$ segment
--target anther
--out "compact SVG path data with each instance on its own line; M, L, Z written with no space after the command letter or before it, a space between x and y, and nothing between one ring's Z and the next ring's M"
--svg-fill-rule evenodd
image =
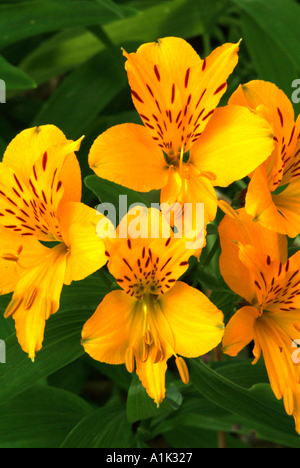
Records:
M10 253L6 253L2 255L1 256L2 259L7 261L18 262L19 258L19 257Z
M163 359L163 353L161 349L159 347L155 346L153 347L152 348L152 361L154 365Z
M181 357L177 357L175 360L176 365L180 375L182 382L186 384L189 383L189 373L188 368L183 358Z
M11 317L14 314L21 304L23 300L23 298L22 296L18 296L14 298L13 298L6 309L4 315L5 318Z
M149 352L149 346L146 342L143 336L142 342L142 346L141 361L144 362L147 360Z
M24 306L25 310L26 310L30 309L33 303L37 293L38 289L35 287L33 287L29 292L26 298L25 304Z

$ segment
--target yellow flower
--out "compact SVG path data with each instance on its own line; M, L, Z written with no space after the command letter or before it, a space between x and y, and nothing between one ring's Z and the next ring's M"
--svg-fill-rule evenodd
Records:
M158 226L163 222L162 215L157 209L140 209L138 218L130 213L120 223L130 226L129 220L134 223L139 221L141 233L138 237L126 228L124 236L118 235L119 229L115 239L108 239L106 245L109 260L108 268L122 289L110 292L104 299L94 314L86 323L82 332L82 343L86 351L94 359L111 364L125 364L128 371L133 372L136 364L136 372L151 398L159 405L165 396L165 374L167 367L167 360L174 354L180 375L185 384L189 379L188 369L181 355L187 357L197 357L209 351L219 343L223 335L223 314L202 293L181 281L176 281L187 270L193 250L186 249L186 238L174 238L169 229L167 238L159 229L157 237L150 236L148 226L156 220Z
M167 37L155 43L148 43L141 46L136 53L124 54L127 58L126 65L133 102L145 126L133 124L123 124L111 128L98 137L91 149L89 157L90 167L101 177L138 191L146 192L153 189L161 189L161 201L170 204L177 203L205 203L205 223L215 218L217 207L217 199L214 186L227 186L234 181L245 176L263 162L273 149L274 143L271 128L265 120L253 115L249 110L238 106L231 106L215 109L227 87L226 81L236 65L238 60L237 55L239 44L225 44L215 50L206 58L202 60L188 43L181 38Z
M237 220L226 215L220 224L219 230L222 250L220 258L220 270L225 280L230 287L245 300L244 305L235 313L226 326L222 344L224 353L235 357L247 344L254 340L254 365L262 353L273 392L278 399L283 399L286 412L294 417L297 431L300 434L300 406L299 373L298 361L293 360L295 346L299 343L300 305L300 271L299 267L300 251L287 260L287 244L286 237L275 232L266 229L257 223L253 223L252 218L243 210L237 210Z
M275 148L263 164L258 167L251 176L251 180L248 187L245 206L246 210L254 219L269 229L275 230L290 237L295 237L300 231L300 192L299 187L300 165L300 118L295 123L293 106L288 98L275 84L258 80L240 86L230 99L229 104L245 106L252 109L254 113L263 117L272 125L274 134Z
M45 324L45 320L59 309L60 296L63 284L69 284L74 280L81 280L98 269L106 263L107 259L104 254L105 248L103 242L96 234L96 224L100 219L96 211L80 203L81 195L81 174L79 165L74 152L79 149L81 140L75 142L67 140L63 133L56 127L50 125L29 129L22 132L11 142L6 151L0 167L0 289L1 295L14 291L12 299L5 312L5 317L14 316L18 340L23 350L34 360L35 354L42 346ZM55 242L54 248L46 247L46 242Z

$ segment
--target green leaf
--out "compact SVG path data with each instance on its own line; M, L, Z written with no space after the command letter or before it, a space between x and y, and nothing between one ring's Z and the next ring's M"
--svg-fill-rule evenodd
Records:
M65 28L83 25L95 25L108 23L117 19L119 15L106 3L101 4L96 2L88 1L73 1L61 2L36 0L34 1L23 2L17 5L13 4L0 5L0 47L4 47L22 39L39 34L47 33ZM125 15L127 8L122 8ZM131 8L129 14L133 13Z
M100 202L105 204L110 203L115 207L116 213L116 224L118 225L121 218L126 214L127 210L131 205L135 203L144 205L149 206L145 199L138 193L128 188L122 186L113 182L103 179L95 175L92 175L85 178L84 181L85 185L96 195ZM120 199L119 196L127 196L127 205L125 206L122 205L122 209L120 209L120 200L123 205L124 201L124 198ZM114 223L114 218L110 220ZM110 214L108 214L109 219Z
M24 90L31 89L36 87L36 83L24 72L11 64L6 60L0 56L0 79L4 81L6 86L6 90Z
M73 394L66 391L42 385L37 385L17 396L0 406L0 448L58 448L69 433L79 422L93 411L91 406L81 398Z
M297 71L300 67L300 62L297 68L287 55L277 44L273 37L272 37L261 28L253 18L246 13L241 13L241 25L243 33L243 39L249 52L253 64L258 74L258 78L267 81L274 83L290 97L292 90L291 86L292 82L298 75Z
M197 390L207 398L228 411L247 419L253 423L254 428L262 428L262 431L272 436L273 442L285 445L289 447L300 447L300 439L295 430L295 425L292 417L290 417L285 413L282 402L268 396L264 393L254 388L246 389L234 383L222 376L199 360L191 359L189 361L191 372L191 381Z
M198 3L193 0L178 0L160 1L154 6L152 1L146 4L144 0L136 7L143 10L136 15L114 21L102 27L110 39L118 48L125 47L125 43L136 41L136 48L144 42L154 41L163 36L174 35L175 30L178 37L187 38L195 37L203 32L200 9ZM30 52L20 65L22 69L40 83L47 81L79 65L106 47L95 35L83 28L64 30L41 43L39 47Z
M58 369L75 360L84 354L84 350L80 343L81 337L81 331L85 322L89 319L93 312L85 310L77 311L73 310L53 315L46 323L45 337L43 348L38 352L34 364L22 350L14 334L6 340L6 364L0 364L0 378L1 382L0 391L0 404L1 404L30 387L43 378L48 376Z
M300 32L299 28L300 16L300 6L296 3L290 0L272 0L272 2L268 2L264 0L233 0L235 4L239 6L243 12L246 12L256 23L260 30L263 30L289 59L294 66L299 69L300 65L300 58L298 53L300 46ZM281 63L277 60L277 64Z
M218 279L217 277L209 266L198 264L197 271L197 277L201 284L205 287L211 290L220 290L225 291L229 289L223 285Z
M103 272L100 269L99 273L96 273L92 276L90 276L81 281L74 282L69 286L64 286L62 292L59 313L63 311L84 309L95 310L106 294L111 291L110 286L102 280L100 276L97 275Z
M97 115L117 94L127 83L126 74L123 69L121 53L120 59L116 59L110 51L104 50L80 66L70 74L52 94L34 120L33 125L42 125L50 122L60 128L68 137L73 139L81 137Z
M175 384L171 383L166 390L165 400L157 407L153 399L149 397L138 376L134 374L131 385L129 389L127 403L127 416L129 421L133 423L140 420L146 419L175 411L179 408L182 402L182 396Z
M125 408L123 406L107 405L95 411L82 420L78 424L70 433L61 446L61 448L130 448L133 439L133 435L131 429L131 424L127 421Z

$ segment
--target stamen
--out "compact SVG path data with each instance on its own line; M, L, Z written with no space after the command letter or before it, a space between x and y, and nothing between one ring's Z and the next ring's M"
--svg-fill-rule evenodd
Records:
M142 342L142 346L141 361L144 362L147 360L149 352L149 346L146 342L144 337L143 336Z
M27 310L30 309L33 303L36 296L38 290L37 287L32 287L34 288L30 290L27 296L24 307L26 311Z
M153 338L151 333L150 330L146 330L144 337L145 342L149 345L151 345L153 342Z
M188 368L183 358L181 357L177 357L175 361L177 368L179 372L180 376L181 379L184 384L188 384L189 382L189 373Z
M18 262L19 258L19 257L10 253L6 253L2 255L1 254L1 258L4 260L9 261Z
M11 301L5 311L4 316L6 318L10 317L14 314L21 304L23 300L23 298L22 296L18 296L11 300Z
M152 349L151 353L152 355L152 360L153 364L155 364L162 360L163 357L163 353L161 349L157 346L153 346Z

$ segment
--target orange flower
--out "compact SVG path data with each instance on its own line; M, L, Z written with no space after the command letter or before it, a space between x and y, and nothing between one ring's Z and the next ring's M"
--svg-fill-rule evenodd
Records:
M300 303L300 272L299 267L300 251L287 260L287 246L286 237L264 228L257 223L253 223L252 218L243 210L237 210L237 220L226 215L220 224L219 230L222 250L220 258L220 267L221 273L229 286L247 302L235 313L226 326L223 341L223 352L234 357L249 343L254 339L254 348L253 353L255 357L253 364L257 362L262 352L272 389L275 395L279 400L283 397L285 408L287 413L294 416L297 432L300 433L300 409L299 368L292 359L295 351L295 343L299 343Z
M161 189L161 201L170 204L177 203L205 203L205 223L215 218L217 207L217 199L214 186L227 186L235 180L242 178L264 161L274 147L271 129L265 120L259 118L240 106L215 109L227 87L227 80L237 63L237 55L239 44L225 44L212 52L209 57L202 60L188 43L181 38L167 37L155 43L148 43L141 46L136 53L124 54L127 58L126 65L133 102L145 126L133 124L125 124L112 127L97 138L90 151L89 160L90 167L101 177L138 191L145 192L154 189Z
M96 224L100 219L96 211L80 203L81 193L81 175L79 165L74 152L79 149L81 140L76 142L68 141L61 131L52 125L24 130L9 145L0 164L0 224L0 293L5 294L14 291L12 299L5 312L5 317L14 316L19 343L33 361L35 354L42 346L45 324L45 320L59 309L60 296L63 285L82 279L94 272L106 263L104 243L96 234ZM56 246L49 248L40 243L55 242Z
M165 374L167 367L167 360L174 354L180 375L185 384L189 379L188 369L181 355L188 357L196 357L209 351L219 343L223 335L223 314L200 292L177 279L187 270L189 257L193 254L193 250L186 249L186 238L175 238L169 228L167 239L160 230L158 237L151 237L148 226L156 220L158 226L163 222L162 213L156 209L146 210L139 208L139 218L131 213L121 221L121 225L139 222L141 234L138 238L127 230L127 237L117 236L106 241L107 254L109 259L108 266L122 290L111 291L104 299L94 314L86 323L82 332L82 343L87 353L97 360L111 364L125 364L128 371L133 372L136 364L136 372L151 398L159 405L165 396Z
M245 106L251 109L255 114L263 117L272 125L274 134L275 148L263 164L258 167L251 176L251 180L248 187L245 206L246 210L253 218L264 226L293 238L300 232L300 194L299 187L300 165L300 121L299 117L294 122L294 112L292 104L285 94L272 83L256 80L240 86L230 99L229 104Z

